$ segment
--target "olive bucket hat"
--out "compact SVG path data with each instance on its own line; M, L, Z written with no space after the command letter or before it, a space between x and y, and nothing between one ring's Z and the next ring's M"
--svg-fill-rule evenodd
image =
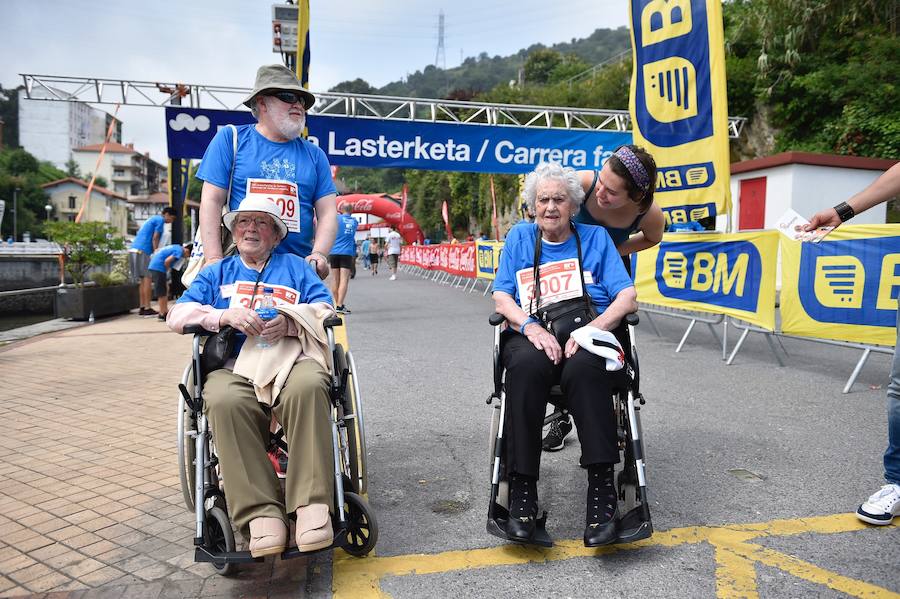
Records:
M257 72L254 88L242 103L250 108L253 99L258 95L266 92L285 91L291 91L296 92L304 98L305 108L309 109L315 102L315 97L307 89L303 88L293 72L285 66L278 64L261 66Z

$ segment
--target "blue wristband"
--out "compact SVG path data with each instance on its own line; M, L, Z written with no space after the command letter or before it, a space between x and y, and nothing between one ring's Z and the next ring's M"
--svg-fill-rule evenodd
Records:
M520 327L519 331L521 335L525 335L524 330L527 325L532 323L536 324L539 322L533 317L528 317L523 323Z

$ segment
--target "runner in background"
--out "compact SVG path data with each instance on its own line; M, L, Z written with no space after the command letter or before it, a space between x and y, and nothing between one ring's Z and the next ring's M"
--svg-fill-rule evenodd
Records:
M585 194L583 203L573 219L575 222L605 227L620 255L624 256L656 245L661 241L665 226L665 219L661 209L653 200L656 183L656 164L652 156L641 148L633 145L625 145L618 148L599 171L579 171L580 181ZM563 413L552 422L542 445L544 451L557 451L563 449L566 438L573 429L571 417L567 413Z
M348 202L342 205L342 214L337 216L337 235L329 259L332 272L332 290L337 312L349 314L350 310L346 308L345 301L355 257L355 236L358 226L358 221L352 217L352 207Z
M360 251L362 255L364 268L367 270L370 268L370 260L369 255L370 241L367 237L362 243Z
M392 229L388 234L386 238L386 252L387 262L392 274L389 280L394 281L396 278L398 263L401 252L401 237L399 233Z
M372 276L378 275L378 265L381 251L379 239L373 237L370 241L369 250L369 254L368 254L372 272Z
M322 279L328 275L328 256L336 234L336 192L326 154L319 147L299 137L306 124L306 112L314 103L315 97L302 86L291 70L279 64L259 67L253 89L244 101L259 122L236 127L237 139L235 155L231 127L221 127L207 149L197 175L203 182L199 222L206 266L223 258L221 228L222 209L225 205L234 211L245 197L259 197L274 201L289 231L285 240L276 247L275 253L293 253L309 261ZM314 235L313 212L319 225ZM226 198L230 187L232 196Z

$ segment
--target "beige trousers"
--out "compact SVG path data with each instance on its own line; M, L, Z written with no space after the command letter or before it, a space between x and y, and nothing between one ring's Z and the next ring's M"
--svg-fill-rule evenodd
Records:
M280 484L266 451L269 439L270 417L257 400L252 383L224 368L210 373L203 388L204 410L209 420L222 475L230 516L245 538L249 539L249 522L256 517L280 517L287 525L286 510L293 513L298 507L323 502L333 511L334 473L329 391L329 377L314 360L306 359L294 365L273 409L276 417L283 427L290 457L286 474L284 502L282 502Z

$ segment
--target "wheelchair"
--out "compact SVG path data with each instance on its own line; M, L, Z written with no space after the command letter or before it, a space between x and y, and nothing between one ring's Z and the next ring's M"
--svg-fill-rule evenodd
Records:
M186 508L195 514L195 562L209 562L222 576L234 575L238 564L264 561L263 557L253 558L249 551L237 551L234 532L228 514L227 503L218 469L218 460L207 419L203 412L201 359L202 339L212 334L196 325L184 328L185 334L194 334L192 361L184 370L178 398L177 443L179 475ZM373 550L378 538L378 525L374 514L363 497L367 491L368 482L364 420L356 367L352 354L335 341L333 328L342 325L341 317L330 317L324 323L331 355L330 390L334 460L335 503L333 510L334 543L320 552L340 547L352 556L363 557ZM270 438L270 446L277 446L286 456L287 448L280 430ZM302 552L295 546L290 546L280 555L283 560L317 552Z
M647 493L642 434L639 416L640 409L646 402L640 391L639 367L637 350L633 343L635 326L640 322L637 314L629 314L614 332L625 353L624 375L614 389L612 398L616 423L620 462L616 466L616 487L618 496L623 508L617 523L617 536L613 544L633 542L651 537L653 531ZM492 407L489 444L491 489L486 532L509 541L505 528L508 517L508 487L504 462L504 428L506 412L505 371L501 363L501 334L505 326L505 317L495 312L488 319L494 329L493 358L493 376L494 388L486 403ZM528 543L551 548L554 542L546 530L547 513L539 507L534 536ZM545 417L545 426L566 410L566 399L559 386L555 385L550 392L549 403L555 407L553 413Z

